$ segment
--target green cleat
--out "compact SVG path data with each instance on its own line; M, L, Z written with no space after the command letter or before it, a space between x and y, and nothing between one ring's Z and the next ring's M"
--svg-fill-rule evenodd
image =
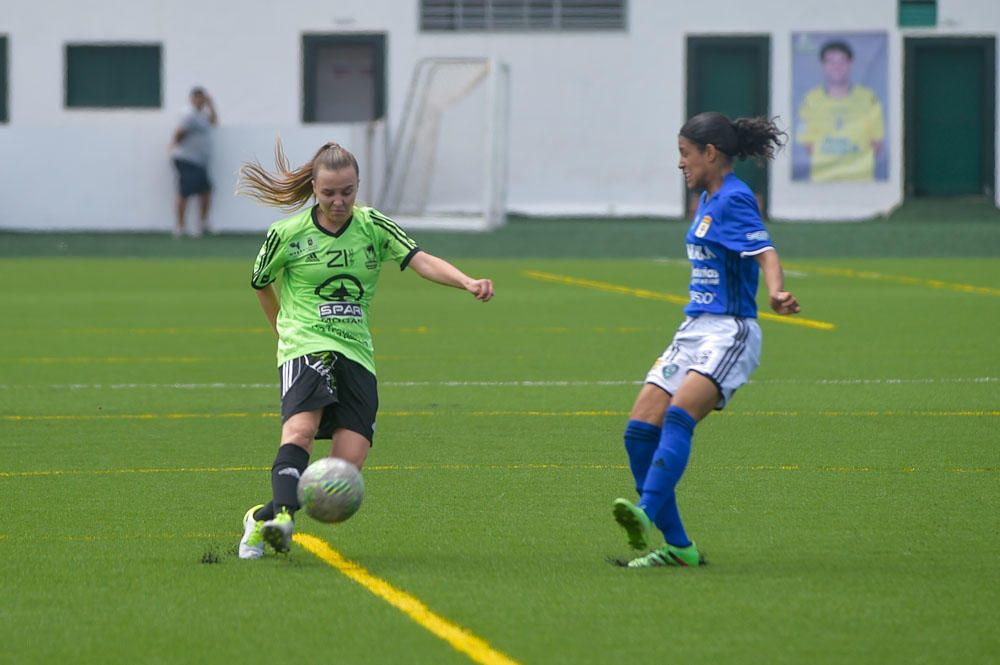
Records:
M270 545L277 553L287 553L290 549L291 541L294 528L294 524L291 516L286 509L282 509L282 511L271 520L264 522L261 527L261 534L264 541Z
M696 546L693 542L690 546L683 548L667 545L657 549L644 556L632 560L627 563L628 568L671 567L694 567L707 565L707 561L699 552Z
M264 543L261 531L262 525L265 523L261 520L256 520L252 517L256 511L263 507L263 503L249 509L245 514L243 519L244 533L239 545L238 555L240 559L257 559L262 557L264 552Z
M615 519L626 531L631 548L637 550L644 550L649 548L652 540L652 526L649 518L643 509L622 498L618 498L613 503L613 514Z

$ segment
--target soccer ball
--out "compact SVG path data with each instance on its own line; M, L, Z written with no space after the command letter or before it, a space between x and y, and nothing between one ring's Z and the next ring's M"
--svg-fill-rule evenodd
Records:
M346 521L360 508L364 495L364 484L363 479L357 467L343 459L331 457L325 457L309 465L300 478L297 490L297 496L299 503L312 518L325 523L336 523Z

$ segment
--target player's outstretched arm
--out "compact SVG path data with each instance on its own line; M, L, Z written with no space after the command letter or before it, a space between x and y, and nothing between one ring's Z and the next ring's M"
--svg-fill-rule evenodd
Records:
M407 265L423 278L436 283L466 290L479 300L485 302L490 300L494 294L492 279L475 279L468 276L447 261L423 251L420 251L413 256Z
M754 257L758 263L764 276L769 294L769 302L771 307L776 313L784 315L798 313L801 309L796 299L791 293L784 290L783 272L777 252L772 249L758 254Z

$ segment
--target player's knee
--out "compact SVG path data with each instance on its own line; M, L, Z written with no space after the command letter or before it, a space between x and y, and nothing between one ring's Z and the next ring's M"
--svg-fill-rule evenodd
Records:
M671 396L661 388L647 383L641 391L630 413L630 419L645 422L659 427L662 423L664 414L671 402Z
M313 441L316 434L315 430L303 424L291 424L287 423L282 429L281 440L282 444L294 444L307 450L311 450Z

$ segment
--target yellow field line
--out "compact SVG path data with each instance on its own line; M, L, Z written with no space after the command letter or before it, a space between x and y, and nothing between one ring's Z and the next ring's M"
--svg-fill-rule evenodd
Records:
M511 411L498 410L494 411L473 411L468 413L468 415L478 417L496 417L519 416L528 417L621 417L629 415L627 411L605 410L541 411L530 410L524 411Z
M807 273L811 272L822 275L881 281L904 285L919 286L935 289L944 289L985 295L1000 296L1000 289L929 279L898 275L889 275L874 271L863 271L844 268L820 267L803 266L791 264L787 268Z
M721 417L800 417L805 416L840 417L1000 417L1000 410L966 410L944 411L937 410L881 411L868 410L848 411L788 411L760 410L754 411L721 412ZM279 417L277 412L255 413L218 413L128 414L38 415L0 415L0 421L26 422L43 421L74 421L188 419L247 418L253 417L270 418ZM497 410L464 412L444 411L391 411L378 414L385 417L431 417L435 416L512 417L626 417L630 412L614 410L569 410L565 411Z
M270 470L271 467L236 466L230 467L187 467L165 468L135 468L92 470L44 470L13 472L0 471L0 478L9 477L45 477L71 475L117 475L183 473L218 473L247 472L251 471L258 472Z
M922 411L807 411L765 411L721 412L722 417L791 417L812 416L835 417L1000 417L1000 410ZM629 411L473 411L463 415L483 417L622 417L629 415Z
M517 665L517 661L490 646L487 642L461 627L436 614L420 600L377 577L358 564L345 558L324 541L309 534L299 533L293 537L296 543L375 595L401 611L420 626L451 645L456 650L466 655L475 662L485 665Z
M206 419L229 418L268 417L278 417L278 413L268 413L183 413L161 414L98 414L68 415L6 415L0 416L0 420L11 421L83 421L106 420L148 420L171 419Z
M639 298L668 302L680 305L686 305L690 302L688 298L666 293L620 285L588 279L530 270L523 271L522 275L532 279L554 283L581 287L633 296ZM836 327L832 323L795 316L781 316L767 312L759 312L758 317L763 320L821 330L832 330Z
M119 357L28 357L0 358L0 362L7 363L34 364L89 364L93 363L112 364L147 363L170 364L182 363L186 364L207 362L211 359L207 357Z
M0 478L11 477L45 477L69 475L119 475L171 473L215 473L258 472L269 471L271 466L230 466L223 467L130 468L99 470L40 470L15 472L7 471L0 471ZM511 463L513 464L438 464L368 465L364 467L365 472L376 471L460 470L496 469L511 470L530 470L553 469L588 470L626 469L628 465L616 464Z
M942 411L929 410L923 411L820 411L817 415L828 417L896 417L900 416L907 417L994 417L1000 416L1000 411L994 410L976 410Z
M125 420L190 419L245 418L277 418L280 414L276 412L224 412L222 413L183 413L161 414L94 414L72 415L0 415L0 421L51 421L66 420L70 421L87 420ZM379 412L379 416L434 416L436 412L426 411Z
M233 537L233 532L205 533L179 533L160 531L154 533L146 532L135 534L117 534L111 535L99 534L53 535L46 534L28 533L20 531L12 536L8 534L0 534L0 539L8 538L19 541L76 542L110 542L133 541L155 541L180 539L191 540L227 540Z
M622 471L629 468L627 464L566 463L513 463L509 464L400 464L366 465L363 472L436 471L517 470ZM0 471L0 478L33 478L75 476L95 476L190 473L223 473L268 472L271 466L233 466L221 467L134 468L95 470L72 469L57 470ZM1000 467L957 467L922 469L915 467L883 468L864 466L803 466L796 464L758 464L754 465L703 465L698 468L706 472L719 471L816 471L840 473L904 473L944 471L951 473L1000 473Z
M71 334L120 334L124 333L130 335L163 334L173 335L180 334L223 334L227 335L236 334L274 334L270 327L260 326L258 327L197 327L179 328L175 327L157 328L97 328L93 327L81 328L69 328L57 329L56 332Z

